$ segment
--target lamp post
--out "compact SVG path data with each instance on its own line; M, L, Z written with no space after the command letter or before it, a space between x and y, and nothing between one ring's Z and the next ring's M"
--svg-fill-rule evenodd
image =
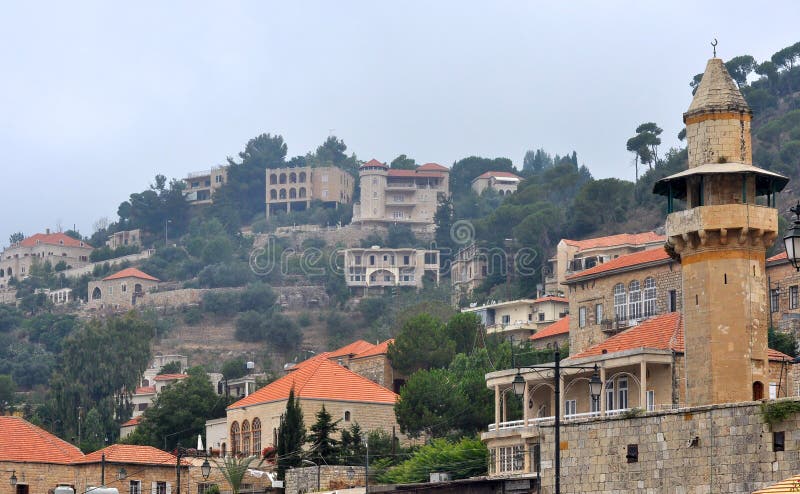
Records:
M355 476L355 471L353 467L354 466L349 466L346 473L347 473L348 481L348 487L351 488L353 487L353 480Z
M176 447L176 478L177 494L181 494L181 461L183 457L187 456L200 457L202 455L205 459L200 468L204 480L207 480L211 470L210 464L208 461L208 454L205 450L200 450L185 448L178 444Z
M795 267L797 271L800 271L800 201L798 201L797 205L789 210L796 215L796 217L792 226L788 229L784 238L784 244L788 260Z
M15 470L12 470L12 472L11 476L9 480L10 484L14 490L17 484L18 479L17 478L15 474Z
M562 366L560 363L560 351L557 346L554 352L554 364L552 367L548 366L525 366L517 367L517 373L512 383L512 388L515 395L520 396L524 394L527 384L520 372L521 369L542 370L553 370L555 411L554 432L554 494L560 494L560 427L561 423L560 418L560 382L562 369L570 369L593 370L589 383L591 400L596 403L600 396L603 384L599 376L599 369L597 365L591 366Z
M321 490L320 489L321 480L320 475L320 464L318 464L310 460L306 459L302 459L301 462L309 464L315 466L317 471L317 477L316 481L317 487L317 491Z
M369 486L369 450L368 437L365 436L363 441L366 449L365 462L365 494L369 494L370 491Z

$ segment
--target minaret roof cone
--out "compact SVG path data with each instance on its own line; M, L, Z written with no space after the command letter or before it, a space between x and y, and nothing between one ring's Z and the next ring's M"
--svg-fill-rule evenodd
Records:
M687 112L683 114L684 121L693 116L708 113L731 112L752 113L737 85L728 72L722 60L718 58L712 58L708 62L701 81L698 86L691 104Z

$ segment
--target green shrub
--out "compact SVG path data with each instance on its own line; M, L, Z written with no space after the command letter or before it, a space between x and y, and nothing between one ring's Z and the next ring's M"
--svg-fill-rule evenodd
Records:
M228 316L235 314L238 310L239 298L239 294L232 292L206 292L203 297L203 311L217 315Z
M800 412L800 401L788 401L765 402L761 404L760 412L763 420L771 426L784 421L790 416Z
M198 324L202 321L203 317L202 311L197 307L189 307L184 313L184 321L187 325L194 326Z
M301 313L297 318L297 324L302 327L307 327L312 323L311 316L307 313Z

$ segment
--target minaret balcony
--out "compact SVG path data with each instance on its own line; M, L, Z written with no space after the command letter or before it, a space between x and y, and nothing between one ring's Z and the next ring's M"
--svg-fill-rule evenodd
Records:
M776 208L752 204L724 204L694 207L690 209L669 214L666 221L666 232L669 244L679 255L683 250L719 246L745 246L767 248L772 245L778 233L778 217Z

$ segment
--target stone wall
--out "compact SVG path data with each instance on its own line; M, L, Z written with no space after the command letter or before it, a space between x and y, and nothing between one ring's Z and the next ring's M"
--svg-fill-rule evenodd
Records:
M272 286L278 297L276 303L288 310L298 310L317 307L326 307L329 302L329 298L323 286L313 285L306 286ZM238 292L244 290L240 288L227 288L197 289L191 288L151 292L146 294L142 301L136 303L141 306L164 307L181 307L191 305L197 305L202 302L204 294L208 292Z
M386 354L381 354L362 358L354 359L349 362L349 366L350 370L388 389L393 390L394 373Z
M102 261L91 263L84 266L67 269L61 272L68 278L76 278L86 274L92 274L95 266L102 266L107 263L111 267L116 266L124 262L132 263L146 259L155 253L155 249L148 249L136 254L132 254Z
M771 427L763 422L759 411L760 403L745 403L709 406L659 413L649 413L643 417L578 421L562 424L560 441L561 459L561 492L566 493L595 493L622 492L691 494L709 493L750 493L796 474L800 469L800 414ZM537 439L541 447L542 494L553 493L553 428L542 426ZM773 439L778 431L785 434L784 451L773 451ZM635 463L627 458L631 445L639 450ZM527 454L534 443L530 442L524 447Z
M347 488L365 485L365 469L363 465L357 466L338 465L334 466L322 465L318 468L314 466L310 466L288 470L286 474L285 485L285 494L296 494ZM352 469L353 479L348 478L348 469ZM319 489L316 487L319 481Z
M322 227L314 225L301 225L293 227L278 227L274 233L276 237L289 239L293 247L301 248L304 241L311 239L323 239L327 246L360 247L362 240L366 240L371 235L376 234L385 239L388 233L387 227L376 225L362 225L351 224L339 227ZM417 239L428 242L433 240L434 232L428 228L421 230L414 230ZM254 247L264 247L270 234L260 234L255 236Z

